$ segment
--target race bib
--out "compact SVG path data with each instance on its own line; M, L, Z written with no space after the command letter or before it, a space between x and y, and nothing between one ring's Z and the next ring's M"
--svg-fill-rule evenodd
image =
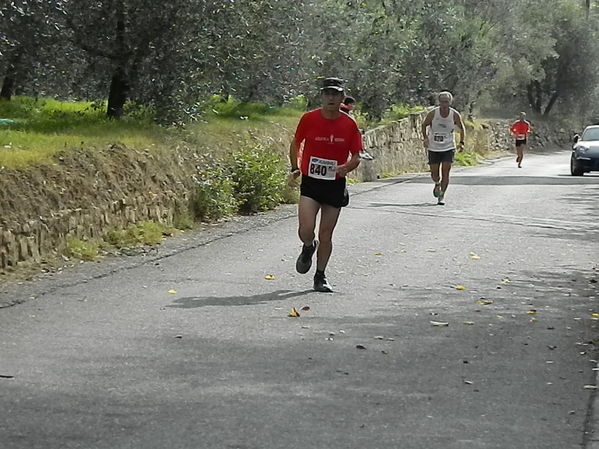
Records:
M309 163L308 176L317 179L331 180L335 180L336 178L337 161L335 160L324 159L311 156Z
M438 133L434 133L433 137L433 141L439 143L443 143L445 140L446 134Z

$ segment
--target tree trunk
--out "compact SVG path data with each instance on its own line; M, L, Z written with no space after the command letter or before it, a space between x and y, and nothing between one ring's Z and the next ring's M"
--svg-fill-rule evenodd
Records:
M555 91L551 97L543 113L544 116L548 116L557 99L559 96L559 91Z
M527 95L528 103L531 108L534 112L540 112L535 110L535 101L533 88L533 84L531 81L527 86Z
M0 91L0 99L10 101L11 99L14 87L14 78L10 75L5 75L2 86L2 88Z
M118 119L122 116L123 111L123 107L128 97L130 86L124 70L120 67L118 67L113 74L111 82L108 100L107 116L111 118Z

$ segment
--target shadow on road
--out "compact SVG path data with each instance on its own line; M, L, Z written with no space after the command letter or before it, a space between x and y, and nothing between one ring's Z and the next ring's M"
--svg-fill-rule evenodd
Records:
M243 306L261 304L272 301L283 301L295 297L303 296L315 292L311 289L302 291L278 290L273 292L247 296L215 297L216 296L204 297L184 297L176 299L173 304L165 306L169 308L176 308L187 309L204 307L209 306Z
M590 174L580 177L575 177L565 174L561 174L556 176L467 176L455 175L450 177L450 184L457 185L554 185L582 185L595 184L599 185L599 175L594 174ZM415 183L432 184L428 178L415 178L409 183Z
M369 205L371 207L402 207L406 206L415 207L437 207L438 205L437 204L432 202L414 203L394 203L374 202L370 202Z

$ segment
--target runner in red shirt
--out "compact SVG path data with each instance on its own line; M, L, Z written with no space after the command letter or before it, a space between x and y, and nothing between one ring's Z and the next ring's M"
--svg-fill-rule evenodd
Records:
M339 109L344 97L343 80L336 78L325 78L321 90L321 108L305 113L300 120L290 147L291 172L289 178L290 185L294 185L297 178L302 174L298 210L299 226L298 233L303 245L302 251L296 262L296 270L303 274L310 270L313 254L317 249L317 265L314 280L314 290L322 292L333 292L325 274L325 270L332 251L332 235L342 208L349 203L349 197L346 187L346 175L360 164L359 152L362 148L361 134L355 121ZM320 210L319 239L315 240L316 217Z
M528 135L532 130L531 126L529 122L525 120L526 116L526 112L520 112L519 120L513 123L510 128L510 133L514 136L515 140L515 145L517 156L516 161L518 165L518 168L521 168L521 162L522 164L524 150L527 149L527 141Z

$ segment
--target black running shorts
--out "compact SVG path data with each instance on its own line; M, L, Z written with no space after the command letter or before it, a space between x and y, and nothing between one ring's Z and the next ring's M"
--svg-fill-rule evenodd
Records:
M454 159L455 149L451 149L446 151L428 151L428 165L437 165L443 163L441 162L446 162L453 163Z
M526 145L527 144L527 140L526 138L524 139L516 139L515 142L515 146L517 147L522 145Z
M325 180L312 178L303 174L301 182L300 191L301 196L305 196L310 198L321 204L326 204L337 208L346 207L349 203L349 195L346 186L346 178L341 178L334 180Z

